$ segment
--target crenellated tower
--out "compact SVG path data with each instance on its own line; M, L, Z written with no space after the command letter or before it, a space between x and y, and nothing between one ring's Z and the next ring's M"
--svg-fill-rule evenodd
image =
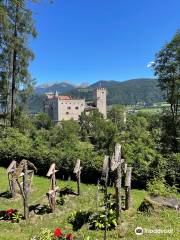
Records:
M106 97L107 93L106 88L98 87L100 88L96 88L94 91L94 101L95 105L99 111L101 113L102 113L105 119L107 118L107 106Z

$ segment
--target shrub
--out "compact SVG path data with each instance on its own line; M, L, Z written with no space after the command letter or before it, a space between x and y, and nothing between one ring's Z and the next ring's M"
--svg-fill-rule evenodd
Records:
M106 226L108 230L115 228L117 225L115 210L114 212L113 209L109 209L107 214L107 218L105 212L99 212L94 214L90 217L90 221L91 229L94 229L99 230L97 229L104 230Z
M147 189L150 195L157 196L171 197L176 195L177 194L177 190L175 186L170 187L170 186L166 184L165 180L161 179L154 178L153 180L148 182L147 185Z

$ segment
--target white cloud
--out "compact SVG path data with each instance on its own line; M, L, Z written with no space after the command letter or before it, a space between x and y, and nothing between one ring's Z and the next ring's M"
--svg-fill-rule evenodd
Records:
M151 63L150 61L147 65L147 68L151 68L154 63L152 60Z

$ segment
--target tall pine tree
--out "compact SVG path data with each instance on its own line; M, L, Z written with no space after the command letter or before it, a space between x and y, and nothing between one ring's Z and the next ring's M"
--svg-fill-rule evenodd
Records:
M10 114L11 117L10 120L12 128L14 125L15 112L19 107L22 108L24 107L31 89L33 85L33 81L28 70L29 64L31 60L33 60L34 56L32 52L28 46L28 39L31 37L36 37L36 33L33 22L32 17L32 11L28 9L26 5L25 0L10 0L8 1L1 1L1 7L5 16L0 24L2 31L1 30L0 57L0 79L2 87L4 93L2 94L4 103L6 103L6 109Z

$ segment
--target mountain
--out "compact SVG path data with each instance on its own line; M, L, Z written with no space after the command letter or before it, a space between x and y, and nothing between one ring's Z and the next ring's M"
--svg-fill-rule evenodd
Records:
M140 78L142 79L133 79L121 82L113 80L101 80L92 84L87 87L77 87L68 83L61 83L55 84L48 86L40 86L35 88L34 94L30 97L29 102L29 110L32 112L37 112L42 111L44 98L45 98L44 93L49 92L53 92L57 91L61 94L69 95L73 97L84 98L88 101L92 101L93 90L98 87L107 87L107 105L118 104L123 104L134 105L140 102L150 105L157 102L163 101L162 93L158 85L158 81L155 79Z
M49 92L54 92L56 91L61 94L68 92L75 88L75 86L71 84L66 82L62 82L62 83L49 84L46 84L35 87L34 91L36 95L37 94L43 94Z
M133 105L138 103L139 102L144 102L149 105L154 104L152 103L163 101L162 93L159 87L158 86L158 81L155 79L150 79L142 78L140 79L133 79L121 82L115 81L114 80L106 81L102 80L95 83L89 86L88 88L84 89L78 88L80 89L75 89L71 90L70 94L71 96L84 98L88 101L92 101L92 92L94 88L99 87L106 87L107 89L107 101L108 105L117 104L128 104Z
M111 80L101 80L99 81L94 83L89 86L89 88L94 88L101 87L108 88L119 84L120 82L119 81Z

